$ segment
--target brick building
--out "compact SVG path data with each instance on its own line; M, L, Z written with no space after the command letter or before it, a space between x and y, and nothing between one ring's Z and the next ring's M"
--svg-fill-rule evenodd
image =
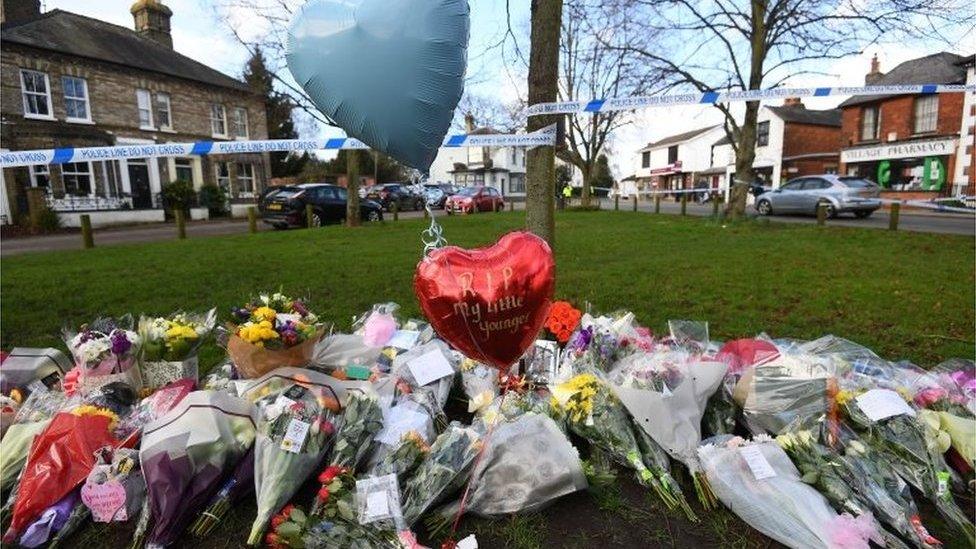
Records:
M957 153L956 169L953 179L954 185L953 194L971 196L976 195L976 92L965 93L960 131L960 141ZM972 86L976 85L976 55L972 55L958 63L966 69L966 84Z
M963 104L966 93L934 94L854 96L840 104L842 112L841 143L841 173L868 178L893 191L906 191L947 194L952 190L963 118ZM876 56L872 61L871 71L866 75L865 84L877 85L916 84L962 84L966 82L966 57L942 52L902 63L887 73L881 73Z
M158 0L138 0L131 8L135 30L60 10L41 13L38 0L3 0L0 75L1 146L7 150L20 150L244 139L268 139L264 100L241 82L174 51L170 30L171 10ZM220 185L230 196L233 210L242 211L242 204L253 202L270 177L270 160L267 153L157 159L149 158L55 164L3 170L6 221L26 213L26 188L44 187L49 205L70 225L77 222L78 212L90 212L94 223L163 220L160 195L163 186L175 180L191 181L197 190L205 183Z

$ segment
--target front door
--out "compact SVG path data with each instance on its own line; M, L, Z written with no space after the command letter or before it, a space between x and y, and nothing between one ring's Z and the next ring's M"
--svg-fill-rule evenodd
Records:
M130 161L128 164L128 172L133 204L133 208L138 209L147 209L152 207L152 201L148 165L145 163L134 163Z

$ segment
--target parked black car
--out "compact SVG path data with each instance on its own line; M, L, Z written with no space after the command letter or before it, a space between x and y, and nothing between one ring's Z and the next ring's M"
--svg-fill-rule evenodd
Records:
M396 203L398 210L402 211L409 210L420 210L424 208L425 200L424 196L414 190L407 185L402 183L386 183L369 187L365 198L380 203L385 211L391 211L393 204Z
M319 226L331 223L340 223L346 218L347 192L345 188L330 184L319 184L314 183L280 187L276 192L267 194L259 205L263 221L278 229L306 226L305 209L307 204L311 204L313 208L312 226ZM360 217L365 221L380 221L384 218L381 205L370 200L360 200Z
M440 183L442 184L425 184L423 187L426 200L429 205L435 209L443 209L447 199L457 193L457 189L454 185Z

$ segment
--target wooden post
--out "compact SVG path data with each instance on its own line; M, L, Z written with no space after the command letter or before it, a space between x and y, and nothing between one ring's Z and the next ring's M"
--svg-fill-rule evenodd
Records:
M27 190L27 197L28 211L30 226L33 231L38 231L41 227L41 216L46 205L44 195L45 192L43 188L35 187L29 187Z
M680 209L681 216L686 216L687 212L687 201L688 193L682 193L681 195L681 199L680 203L681 207L681 211Z
M83 244L84 249L89 249L95 246L94 242L90 216L89 214L82 214L80 217L80 221Z
M174 211L174 215L177 229L177 233L178 239L186 239L185 212L179 208Z
M614 200L614 207L615 211L619 211L619 194L616 194Z
M890 212L889 217L889 230L893 231L897 231L899 222L900 214L900 210L901 204L896 202L891 204Z
M247 211L249 228L249 233L253 234L257 232L257 212L256 207L250 206Z
M398 202L394 200L391 204L391 209L393 216L393 220L394 222L398 221Z
M661 198L660 194L655 194L654 202L655 200L654 213L659 215L660 211L660 202Z
M817 226L824 226L826 222L827 214L827 203L820 203L817 207Z
M314 215L313 208L312 204L305 204L305 212L307 228L313 228L313 219Z
M639 211L638 210L638 195L635 193L632 198L633 198L632 209L635 212Z
M514 211L514 200L513 200L509 202L509 211L512 212Z
M427 209L426 206L423 210L424 219L426 220L429 218L429 214Z

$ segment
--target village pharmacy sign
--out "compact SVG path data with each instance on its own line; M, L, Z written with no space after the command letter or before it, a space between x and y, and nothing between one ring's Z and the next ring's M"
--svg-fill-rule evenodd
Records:
M841 154L841 163L849 163L865 162L877 160L950 155L954 153L956 148L956 139L944 139L943 140L891 143L884 145L843 150Z

